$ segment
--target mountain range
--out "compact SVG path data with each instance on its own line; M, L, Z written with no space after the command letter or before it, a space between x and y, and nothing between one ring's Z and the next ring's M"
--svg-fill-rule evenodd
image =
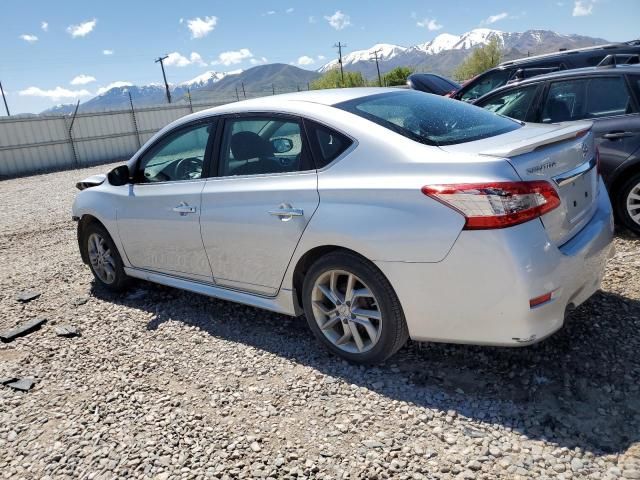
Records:
M398 66L407 66L418 72L424 71L450 76L457 66L476 48L496 39L502 47L505 60L569 49L586 47L607 43L604 39L578 35L567 35L545 30L528 30L524 32L505 32L484 28L478 28L460 35L442 33L429 42L407 47L381 43L364 50L353 51L343 56L343 68L348 71L359 71L367 78L374 78L377 72L373 52L377 52L380 71L384 73ZM306 89L308 84L325 72L339 65L337 60L332 60L315 71L306 70L287 64L268 64L256 66L244 71L239 70L228 72L207 71L193 79L169 86L175 103L188 102L188 91L193 102L222 102L270 94ZM161 104L166 101L164 86L159 84L141 85L120 84L80 104L79 111L97 111L129 108L129 93L135 106L145 106ZM66 114L73 111L75 105L58 105L41 113L46 114Z

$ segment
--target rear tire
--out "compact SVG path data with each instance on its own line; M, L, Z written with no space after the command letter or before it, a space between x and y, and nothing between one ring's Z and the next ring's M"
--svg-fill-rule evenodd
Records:
M89 260L89 266L95 278L97 283L103 287L112 291L122 291L130 284L130 278L125 274L123 263L116 246L105 228L99 223L94 222L86 226L83 233L82 245L84 257Z
M616 207L616 212L618 217L624 225L635 233L640 235L640 173L634 175L622 185L617 196Z
M382 362L398 351L406 342L409 336L406 321L398 298L389 282L375 265L350 252L335 252L320 258L311 266L304 278L302 297L305 314L310 328L318 340L333 353L357 364L373 364Z

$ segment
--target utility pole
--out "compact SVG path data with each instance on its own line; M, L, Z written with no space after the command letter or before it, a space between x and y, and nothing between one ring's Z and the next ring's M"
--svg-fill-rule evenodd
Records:
M168 83L167 81L163 63L164 60L168 58L168 54L163 57L158 57L155 61L155 63L160 63L162 71L164 81L165 85L167 99L169 104L171 103L171 97Z
M236 85L235 89L237 100L238 101L240 100L239 97L238 87Z
M370 54L374 56L375 60L379 85L381 87L383 86L379 67L379 63L378 54L382 51L379 49Z
M244 99L248 98L246 96L246 94L245 87L243 82L241 82L241 85L243 93Z
M7 116L10 117L10 114L4 91L2 85L1 81L0 84L0 91L2 95Z
M342 86L344 86L344 75L342 59L342 48L347 46L346 44L342 44L341 42L336 43L338 44L334 44L334 48L338 48L339 57L338 61L340 66L341 76Z

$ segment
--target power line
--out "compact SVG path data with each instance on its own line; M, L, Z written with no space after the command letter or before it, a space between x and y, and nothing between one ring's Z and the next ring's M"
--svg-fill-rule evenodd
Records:
M342 57L342 48L347 46L346 44L342 44L341 42L336 43L338 44L334 44L334 48L338 48L339 57L338 62L340 66L341 76L342 86L344 86L344 75Z
M4 103L5 109L8 117L10 114L4 91L2 85L1 81L0 83L0 92L1 92Z
M167 81L163 63L164 60L168 58L168 54L163 57L158 57L155 61L155 63L160 63L162 71L164 81L165 85L167 99L169 104L171 103L171 96L168 83Z
M381 86L382 88L382 82L380 70L379 65L379 63L378 54L383 50L379 49L370 54L374 56L376 65L377 73L380 88Z

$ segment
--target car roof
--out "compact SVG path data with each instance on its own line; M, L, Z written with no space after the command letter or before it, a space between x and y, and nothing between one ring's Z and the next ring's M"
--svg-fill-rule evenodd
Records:
M385 87L358 87L354 88L338 88L330 89L312 90L283 94L261 97L233 103L239 110L246 110L255 107L271 107L276 108L284 102L310 102L330 106L338 103L378 94L403 91L402 89Z
M601 76L606 76L615 73L621 74L628 73L640 74L640 64L635 64L631 65L618 65L614 67L604 66L606 67L588 67L576 69L561 70L531 77L518 82L513 82L491 91L477 99L474 103L478 103L483 99L503 91L522 86L539 83L545 81L566 78Z
M632 49L637 46L633 41L631 42L613 43L594 46L576 49L559 51L507 61L501 63L497 68L525 65L525 64L537 62L541 60L545 60L583 54L588 54L592 52L596 52L602 50L611 51L607 53L615 53L614 50L619 49Z

